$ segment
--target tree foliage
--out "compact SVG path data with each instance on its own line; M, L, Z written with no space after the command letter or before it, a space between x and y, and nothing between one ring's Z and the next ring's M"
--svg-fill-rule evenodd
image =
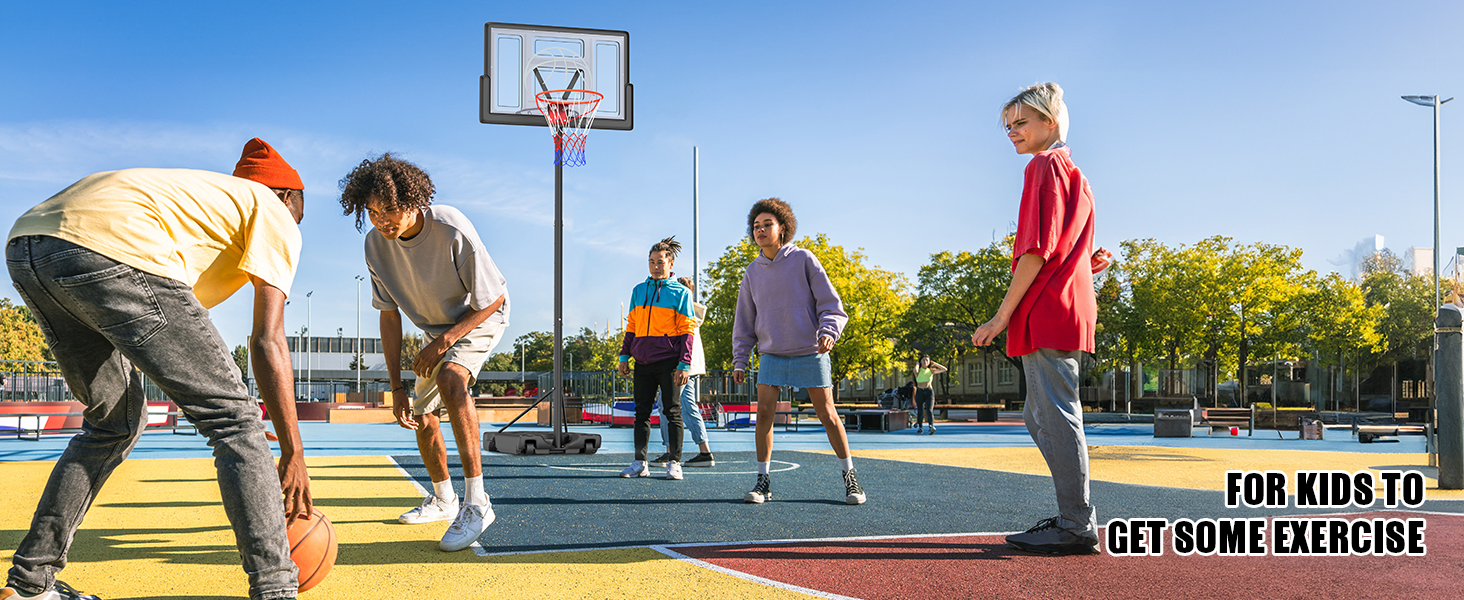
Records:
M0 360L46 361L51 359L50 350L37 323L26 305L16 305L6 298L0 298Z

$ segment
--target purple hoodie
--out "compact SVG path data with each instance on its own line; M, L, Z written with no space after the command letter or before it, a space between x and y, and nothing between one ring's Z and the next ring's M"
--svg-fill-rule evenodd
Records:
M822 266L812 252L787 243L778 250L774 259L769 259L760 251L753 263L748 266L740 286L733 330L733 355L734 369L747 370L754 345L763 354L786 356L803 356L816 353L818 338L827 334L837 342L848 319L840 299Z

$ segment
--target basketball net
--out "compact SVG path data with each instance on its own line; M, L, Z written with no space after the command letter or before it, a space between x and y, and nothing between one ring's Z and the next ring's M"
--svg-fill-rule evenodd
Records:
M536 95L536 102L554 136L556 166L581 166L586 163L585 152L588 131L593 121L596 108L603 95L595 91L566 89L541 92Z
M561 48L547 48L530 60L527 76L530 89L541 90L535 94L536 107L545 118L555 141L555 166L581 166L585 164L585 149L588 131L591 127L598 104L603 98L603 94L591 90L590 71L587 61Z

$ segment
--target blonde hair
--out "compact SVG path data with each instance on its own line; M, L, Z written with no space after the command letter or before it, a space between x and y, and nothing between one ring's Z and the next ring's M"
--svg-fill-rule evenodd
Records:
M1063 90L1057 83L1048 82L1023 88L1017 95L1004 104L1000 112L1000 118L1004 127L1007 113L1020 105L1030 107L1046 122L1057 124L1059 140L1066 141L1069 122L1067 106L1063 100Z

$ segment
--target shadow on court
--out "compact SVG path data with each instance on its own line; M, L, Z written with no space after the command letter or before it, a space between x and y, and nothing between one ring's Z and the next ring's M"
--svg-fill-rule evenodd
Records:
M488 553L563 550L639 545L1017 531L1056 513L1051 482L1047 477L925 464L856 458L861 483L869 499L865 505L846 506L839 462L833 455L791 451L775 453L772 478L773 501L763 505L743 504L742 496L755 482L754 454L747 452L717 453L717 466L710 469L686 468L684 481L665 480L663 469L653 467L650 479L624 479L617 476L631 458L624 454L549 456L484 455L487 490L498 518L479 540ZM1096 482L1092 485L1101 523L1113 517L1196 518L1203 516L1253 517L1288 513L1281 510L1225 509L1221 492ZM392 458L426 490L432 486L418 456L398 456ZM461 484L461 470L452 465L454 483Z

